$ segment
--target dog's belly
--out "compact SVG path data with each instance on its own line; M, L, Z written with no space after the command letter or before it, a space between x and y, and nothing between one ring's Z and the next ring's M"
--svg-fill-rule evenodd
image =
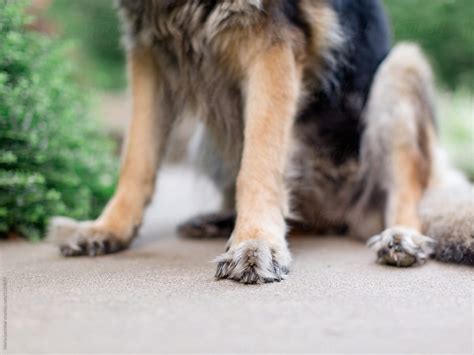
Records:
M237 82L231 78L227 71L219 65L214 58L208 58L204 61L195 62L191 60L180 62L173 58L176 54L168 48L158 47L156 56L166 70L163 74L166 88L169 92L169 96L173 102L173 109L176 116L181 119L198 119L206 128L205 139L212 140L212 144L225 156L229 159L238 158L242 148L243 136L243 107L241 90Z
M325 151L317 149L302 137L307 133L301 134L301 127L296 127L295 142L286 174L286 180L292 194L292 206L297 218L312 226L319 227L339 225L347 223L347 215L353 206L359 183L359 163L357 159L348 159L342 163L336 163L332 157Z
M193 160L198 170L211 178L220 190L225 191L233 190L239 167L243 144L243 135L244 129L242 92L238 82L219 62L217 54L207 51L207 47L199 48L200 52L194 52L190 55L180 52L180 48L183 44L179 38L167 38L167 41L161 41L155 44L155 55L160 67L167 68L163 72L164 87L173 106L172 110L174 115L180 120L200 121L200 128L196 133L193 140L194 145Z
M325 137L326 131L321 129L316 118L311 122L298 121L295 126L295 141L285 177L288 186L291 192L291 204L296 218L308 226L320 230L339 231L341 226L347 227L350 234L356 237L364 238L380 231L383 226L383 216L386 194L378 185L372 185L370 175L375 172L367 170L367 166L360 155L359 149L360 141L357 145L357 150L345 152L340 143L346 140L337 138L337 131L331 132L333 136ZM353 134L355 139L359 141L363 140L363 132L349 130L345 134Z

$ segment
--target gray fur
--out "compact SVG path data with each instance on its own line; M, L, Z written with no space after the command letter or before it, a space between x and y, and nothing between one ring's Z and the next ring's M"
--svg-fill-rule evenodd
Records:
M238 247L234 247L221 256L215 259L215 263L217 263L217 269L215 277L219 279L230 279L247 284L259 284L283 280L289 272L290 257L286 247L278 248L272 248L264 241L256 240L241 243Z
M420 213L425 224L426 234L431 236L437 240L438 244L435 251L436 258L441 261L458 263L470 265L474 265L474 188L465 180L459 177L455 177L454 183L446 174L450 169L449 167L443 167L444 179L439 186L428 190L420 206Z
M48 233L48 241L59 245L62 256L98 256L117 252L126 249L130 242L124 242L109 234L105 234L100 231L90 229L90 222L78 222L72 219L63 217L54 217L50 223ZM137 233L135 229L134 235Z
M183 237L197 239L222 238L229 238L234 228L236 216L235 212L222 212L213 214L198 216L193 218L185 223L181 224L178 228L178 233Z
M365 124L360 155L341 164L335 164L332 158L307 143L304 136L315 133L304 124L295 127L293 152L285 175L292 202L292 214L311 226L348 224L351 234L363 238L379 233L387 226L387 206L390 201L394 165L390 163L394 139L411 147L420 157L420 174L430 180L434 169L427 129L434 124L432 86L429 67L419 51L412 46L401 46L394 49L382 65L375 79L365 114ZM128 47L153 46L157 63L164 69L161 73L167 97L172 99L173 115L180 117L197 116L204 124L201 147L206 153L202 163L221 189L229 192L235 183L243 145L243 105L242 78L230 69L222 65L220 54L227 53L236 37L226 35L231 29L239 29L239 35L251 38L254 23L264 26L270 42L282 37L279 23L266 23L265 16L272 8L264 8L262 0L220 0L210 14L202 1L120 0L126 30ZM281 279L281 269L289 265L279 260L268 246L254 242L231 250L219 259L217 277L235 279L250 283ZM462 259L473 251L471 214L460 218L446 217L440 228L432 218L437 213L424 213L422 217L429 235L439 239L437 255L441 258L453 260ZM344 35L334 29L326 53L320 53L326 63L333 63L332 49L341 47ZM386 90L385 82L386 78L407 86L413 92L407 100ZM304 83L306 87L331 81L320 76L322 71L309 72ZM406 80L384 72L393 67L413 70L413 75ZM451 232L454 227L459 231L453 239ZM355 97L353 105L361 105L360 100ZM264 2L270 6L278 2ZM463 246L453 249L452 245ZM459 227L452 226L454 221Z
M401 227L395 227L386 230L380 234L373 237L368 241L367 245L377 253L378 261L384 264L401 267L406 267L425 262L427 258L434 254L436 243L433 239L422 235L417 231Z

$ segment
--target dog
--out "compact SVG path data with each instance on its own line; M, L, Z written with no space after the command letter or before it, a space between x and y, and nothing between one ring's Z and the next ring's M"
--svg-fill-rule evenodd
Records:
M218 279L229 279L248 284L257 284L283 280L289 272L291 257L286 240L289 226L298 225L317 231L338 230L364 240L375 250L379 263L403 267L420 264L432 256L440 260L474 265L474 196L472 187L465 178L446 163L438 144L432 72L429 63L416 45L405 42L392 48L388 22L379 0L119 0L118 7L123 20L133 102L133 117L124 151L119 183L113 198L96 221L78 222L65 218L53 218L49 232L64 256L99 255L117 252L130 246L142 221L144 210L153 195L156 173L168 144L170 133L178 121L190 116L198 117L204 128L200 136L201 166L224 194L222 213L198 217L180 227L180 233L194 237L230 234L227 251L216 259Z

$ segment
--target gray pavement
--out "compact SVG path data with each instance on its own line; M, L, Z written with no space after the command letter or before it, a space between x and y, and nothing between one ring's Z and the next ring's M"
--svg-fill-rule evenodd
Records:
M224 250L225 240L196 241L182 240L175 236L174 227L177 222L195 213L214 209L218 202L215 191L204 180L192 177L187 169L169 168L163 172L155 202L149 211L140 237L130 250L116 255L91 259L85 258L63 259L53 246L44 243L34 245L19 241L2 242L0 246L1 272L7 283L7 353L87 353L196 352L213 353L236 352L291 352L400 353L472 353L473 333L473 269L433 262L411 269L396 269L375 264L373 253L357 242L341 237L295 237L290 239L294 260L289 278L284 282L259 286L244 286L228 281L214 281L214 266L210 261Z

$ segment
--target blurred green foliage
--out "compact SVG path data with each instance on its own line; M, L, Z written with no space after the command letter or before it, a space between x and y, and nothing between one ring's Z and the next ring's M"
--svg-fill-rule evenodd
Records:
M474 88L474 0L385 0L386 7L392 19L393 32L396 40L411 40L419 43L431 59L439 78L445 86L451 89L458 87Z
M92 119L88 111L89 103L82 90L75 82L67 46L26 29L28 19L24 14L24 0L0 0L0 236L4 236L10 232L18 233L31 239L38 239L43 233L49 217L55 215L65 215L76 218L83 219L96 217L113 192L116 169L113 154L113 143L107 139Z
M66 0L54 0L50 9L50 15L53 21L59 26L59 30L63 37L76 42L76 49L74 57L81 66L81 78L98 88L108 90L120 89L125 86L124 56L120 41L120 27L113 0L80 0L76 1Z
M408 40L418 42L430 58L435 70L438 81L446 90L439 97L437 104L441 140L455 166L463 170L474 181L474 99L472 90L474 89L474 0L384 0L388 11L391 16L395 40Z
M474 182L474 98L473 93L466 89L448 92L439 95L438 105L438 113L440 129L440 137L443 145L449 153L450 159L455 166L465 172L470 179Z

